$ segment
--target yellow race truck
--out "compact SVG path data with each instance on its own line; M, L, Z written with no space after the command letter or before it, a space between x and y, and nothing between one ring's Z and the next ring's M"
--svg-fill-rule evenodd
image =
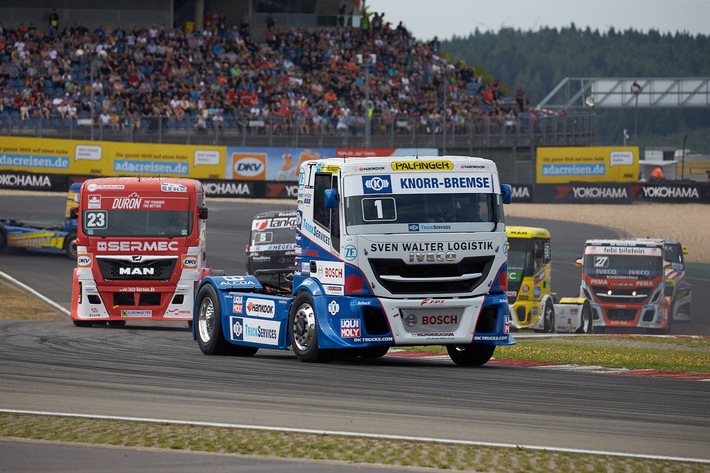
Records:
M549 333L556 332L591 333L593 330L591 304L585 297L564 297L557 301L551 287L551 234L547 229L535 227L519 226L507 226L508 246L508 289L507 293L510 310L510 325L516 329L532 329L536 331Z

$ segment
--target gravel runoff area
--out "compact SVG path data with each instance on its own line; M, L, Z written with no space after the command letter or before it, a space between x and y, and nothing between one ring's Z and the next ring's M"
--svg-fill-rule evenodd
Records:
M517 217L576 222L601 226L620 231L624 237L645 237L678 240L690 250L686 258L686 262L710 263L710 231L708 227L710 220L710 204L635 203L626 205L616 204L541 204L513 203L505 207L506 217Z

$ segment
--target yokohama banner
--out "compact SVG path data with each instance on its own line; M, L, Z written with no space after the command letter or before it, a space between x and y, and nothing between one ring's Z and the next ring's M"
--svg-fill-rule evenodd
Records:
M543 203L613 203L617 204L630 203L632 199L630 184L602 183L573 183L575 184L537 185L534 192L535 197L534 202Z
M654 183L634 184L631 187L632 198L647 201L672 202L685 202L710 203L710 184L694 182L673 183L673 180L659 184Z
M22 172L8 171L0 171L0 188L5 189L34 190L67 192L68 187L68 180L66 175L48 174L39 174Z

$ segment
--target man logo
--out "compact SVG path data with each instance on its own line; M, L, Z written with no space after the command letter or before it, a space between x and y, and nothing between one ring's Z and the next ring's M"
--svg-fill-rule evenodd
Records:
M131 258L133 262L138 262L142 261L142 256L138 255L133 255Z

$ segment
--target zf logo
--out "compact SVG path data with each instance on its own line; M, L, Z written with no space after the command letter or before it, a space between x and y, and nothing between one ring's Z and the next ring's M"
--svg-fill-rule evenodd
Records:
M608 256L595 256L594 259L594 266L597 267L608 267L609 265L609 260Z
M347 245L344 249L344 258L349 261L350 261L354 260L357 256L357 250L355 246L351 245Z

